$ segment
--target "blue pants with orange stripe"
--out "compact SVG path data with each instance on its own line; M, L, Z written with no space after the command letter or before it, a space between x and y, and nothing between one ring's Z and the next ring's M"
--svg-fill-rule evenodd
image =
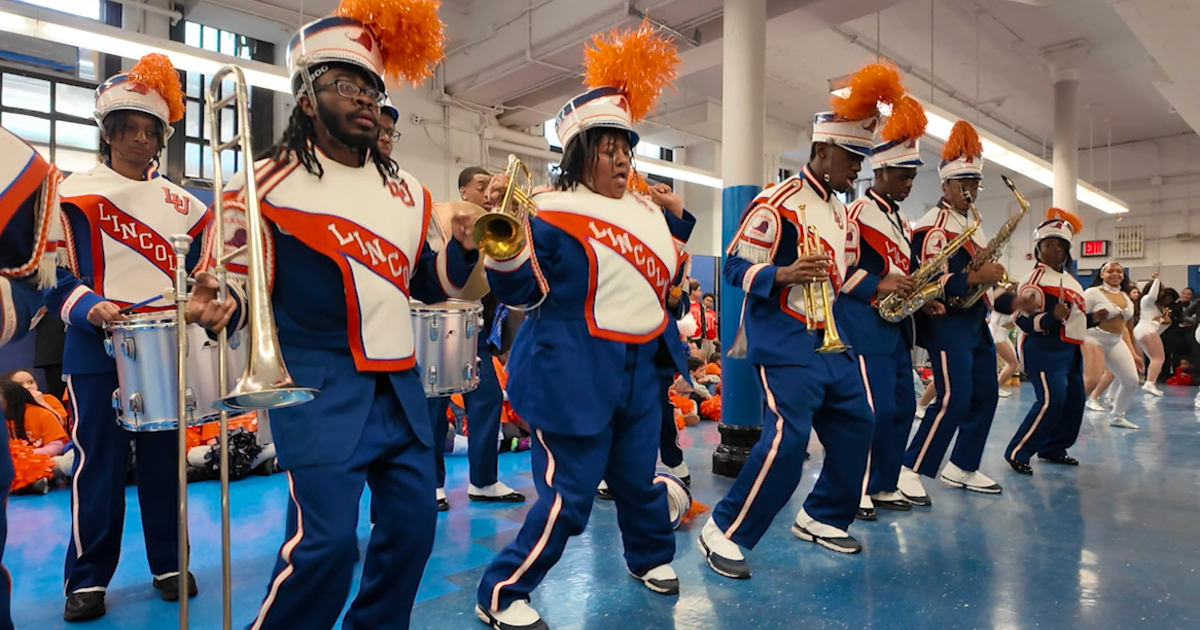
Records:
M765 410L762 434L729 492L714 508L713 521L732 541L744 547L753 548L762 537L779 511L787 504L799 483L811 431L815 430L826 452L824 463L815 487L804 502L804 510L814 520L845 530L853 520L859 501L872 437L874 421L854 353L814 355L809 366L755 366L757 379L763 395Z
M862 355L858 357L860 370L866 383L869 402L875 414L875 424L870 459L867 495L896 491L900 471L916 408L916 397L912 382L912 360L910 350L898 343L898 349L891 355Z
M629 570L639 574L672 561L675 549L665 486L654 482L661 429L662 406L657 379L636 378L644 373L627 364L625 390L612 420L599 434L584 436L558 434L536 429L531 450L532 473L538 496L515 540L499 553L483 575L477 594L480 605L491 610L504 610L515 600L529 600L529 595L561 557L569 538L585 531L599 481L605 479L612 493L624 546L624 557ZM630 347L630 362L634 359L637 347Z
M149 568L154 576L168 575L179 571L178 538L178 482L177 477L178 439L176 431L130 432L117 425L111 399L119 384L116 372L96 374L76 374L68 377L68 387L76 421L72 437L76 452L75 469L72 481L72 525L65 563L65 588L67 593L83 590L102 590L107 587L118 565L125 514L125 489L132 444L136 447L136 465L139 502Z
M14 626L11 617L11 593L12 585L10 575L2 563L6 544L7 524L6 510L9 489L15 476L15 472L6 438L2 454L0 454L0 490L3 494L5 513L0 513L0 630L13 630Z
M1023 349L1024 365L1036 395L1035 402L1005 450L1005 457L1010 460L1028 463L1035 453L1045 457L1063 457L1076 441L1084 413L1086 398L1083 381L1081 350L1076 346L1072 356L1048 356L1037 347Z
M963 470L969 472L977 471L996 410L999 394L996 370L996 351L990 340L981 338L979 344L973 350L954 350L930 351L936 394L905 454L905 465L916 472L929 477L936 477L951 441L957 431L957 439L949 460Z
M340 463L302 467L288 471L290 501L285 539L268 591L251 630L326 630L333 627L346 602L358 556L357 526L363 485L370 484L375 519L363 565L360 589L345 617L342 630L407 630L419 582L433 546L436 518L433 449L419 442L393 389L383 385L376 391L362 435L350 459Z

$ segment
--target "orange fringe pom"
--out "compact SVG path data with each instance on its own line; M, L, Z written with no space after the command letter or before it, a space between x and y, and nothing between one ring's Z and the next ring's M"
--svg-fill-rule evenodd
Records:
M953 160L965 156L980 156L983 152L983 147L979 135L972 125L965 121L960 120L953 126L952 131L943 148L942 157L944 161Z
M649 195L650 187L647 181L641 176L640 172L634 170L631 175L630 179L627 186L629 190L645 195Z
M159 53L151 53L144 56L139 60L128 74L130 82L140 87L146 87L156 92L164 98L169 108L169 122L173 123L182 119L185 111L183 91L178 72L166 55Z
M719 420L721 416L721 398L719 395L711 398L700 404L700 414L703 419L708 420Z
M54 464L49 456L35 453L33 447L27 441L14 439L9 441L9 448L15 472L15 476L10 486L10 492L23 488L43 478L51 478L53 474Z
M636 122L644 119L653 109L664 87L673 87L673 82L678 76L677 67L680 61L673 39L663 37L655 31L648 21L644 20L638 29L621 32L615 29L606 35L593 35L592 47L585 47L585 83L592 88L611 86L622 90L628 99L632 119Z
M928 123L926 112L919 102L909 96L904 96L893 104L891 113L884 127L881 131L881 136L886 142L905 141L920 137L924 134Z
M710 507L697 501L693 494L691 505L688 511L681 519L681 525L690 521L699 515L709 510Z
M905 92L898 69L891 65L879 64L871 64L862 68L851 77L843 87L848 87L852 90L848 96L832 96L831 101L833 111L843 120L863 120L878 114L878 103L894 104L904 96Z
M1072 226L1074 234L1079 234L1084 226L1082 219L1077 215L1056 207L1052 207L1047 210L1046 217L1047 220L1062 220L1067 222Z
M444 58L445 28L438 15L438 8L441 3L437 0L342 0L334 14L357 19L368 26L379 43L383 60L385 78L418 86L433 75L434 67Z

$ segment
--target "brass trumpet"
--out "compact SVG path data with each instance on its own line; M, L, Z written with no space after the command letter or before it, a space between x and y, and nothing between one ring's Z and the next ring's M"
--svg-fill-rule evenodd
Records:
M524 247L527 237L524 226L526 217L535 216L537 211L536 203L532 199L532 178L529 170L520 159L513 155L509 155L506 173L508 180L500 205L476 220L473 226L472 234L480 252L494 259L504 260L515 256ZM523 174L524 180L523 185L518 184L518 174Z
M825 333L822 345L816 349L816 353L842 353L852 348L843 342L837 330L832 307L833 299L830 292L831 282L827 280L819 283L811 282L803 285L804 306L808 331L814 331L818 328L815 314L819 311L823 319ZM820 253L817 249L821 242L818 230L815 226L807 226L805 205L801 205L798 209L802 232L798 241L798 255L802 258Z

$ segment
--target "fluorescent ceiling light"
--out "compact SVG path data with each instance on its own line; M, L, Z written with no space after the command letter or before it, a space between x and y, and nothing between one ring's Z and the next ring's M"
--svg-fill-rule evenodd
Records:
M0 1L0 31L28 36L69 46L84 48L136 60L147 54L156 52L167 55L177 69L211 75L225 65L233 64L241 67L248 83L253 86L290 94L290 81L283 68L260 62L247 60L203 50L106 25L93 21L41 10L31 6ZM55 21L42 18L52 15Z
M984 158L1053 189L1054 182L1053 165L983 129L977 128L984 148ZM1127 204L1082 180L1077 180L1076 197L1081 202L1109 214L1118 214L1130 211ZM928 117L927 135L945 143L954 125L959 119L945 110L921 101ZM852 92L848 86L830 92L844 98Z
M671 163L656 159L638 156L636 160L637 170L644 173L669 178L676 180L705 186L718 189L723 189L723 181L707 172Z

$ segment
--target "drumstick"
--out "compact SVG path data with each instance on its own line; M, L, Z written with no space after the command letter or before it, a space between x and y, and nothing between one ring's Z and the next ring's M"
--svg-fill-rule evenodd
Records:
M126 307L119 310L119 315L126 315L136 309L162 299L169 299L171 292L172 291L168 290L162 293L135 304Z

